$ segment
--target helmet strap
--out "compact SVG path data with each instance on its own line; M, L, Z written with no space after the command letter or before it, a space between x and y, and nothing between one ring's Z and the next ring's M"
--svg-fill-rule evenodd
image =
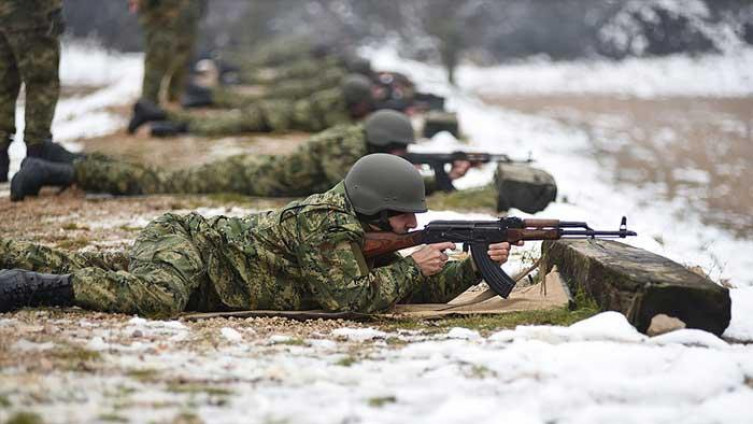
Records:
M389 222L389 219L391 215L389 211L383 210L376 214L372 215L367 215L359 214L367 224L372 225L383 231L389 232L393 231L392 227Z

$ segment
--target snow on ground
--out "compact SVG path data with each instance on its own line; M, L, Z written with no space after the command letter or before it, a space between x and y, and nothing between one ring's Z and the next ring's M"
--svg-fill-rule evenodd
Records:
M166 422L183 413L211 423L250 422L331 423L336 422L417 423L534 423L557 422L746 423L753 414L753 345L730 345L708 333L695 330L683 330L650 339L636 331L621 315L610 311L568 327L524 326L483 336L469 329L455 328L429 335L380 331L373 328L337 328L298 338L282 335L260 337L250 327L255 321L233 322L198 329L191 324L135 319L103 328L82 319L77 328L67 329L71 322L57 321L64 339L79 343L102 357L85 363L83 372L50 373L44 378L29 379L11 391L2 385L10 375L24 375L24 369L5 369L0 384L0 393L13 405L33 403L33 410L50 423L108 420L139 422ZM61 345L23 341L12 346L9 354L28 354L39 351L57 352ZM25 325L14 319L0 320L0 331L12 331ZM11 415L9 409L0 409L0 420Z
M590 156L587 134L582 129L540 116L534 116L487 105L471 95L483 83L485 87L503 87L510 90L528 90L532 93L555 92L564 77L572 82L570 90L584 94L618 95L628 93L636 80L645 84L645 95L660 96L681 93L712 95L747 96L753 92L753 66L737 66L740 56L753 60L753 50L747 50L728 56L708 56L697 62L689 58L637 59L623 63L603 62L588 64L578 62L555 65L548 62L506 66L485 70L463 67L459 70L460 90L450 90L445 83L442 69L399 58L389 49L368 52L377 69L390 69L406 73L419 83L419 88L448 95L450 108L458 112L462 130L471 141L467 145L446 141L451 135L441 134L415 148L422 151L434 151L460 148L509 154L513 158L526 158L530 152L539 166L553 174L558 185L559 200L537 216L589 222L593 228L616 229L622 216L628 216L628 227L638 232L639 236L624 241L687 265L700 266L715 280L727 279L739 287L753 286L753 241L736 239L725 230L701 224L701 211L688 210L687 202L681 199L671 201L663 200L658 188L645 187L640 189L627 185L612 185L611 170L600 168ZM457 183L460 188L486 184L492 179L493 166L471 173ZM736 322L753 321L753 309L744 312L736 308L738 315L732 318ZM753 297L749 290L733 291L737 303ZM720 85L714 73L723 74L736 84L727 86ZM446 213L422 217L422 223L441 217L449 219ZM529 243L528 249L538 249L538 243ZM658 77L653 79L644 77L648 72ZM523 212L513 211L514 215L527 216ZM594 81L594 89L589 88L588 81ZM686 67L675 65L679 60Z
M74 314L65 323L51 319L30 338L13 343L3 354L24 355L77 345L102 356L95 364L35 373L19 366L0 370L0 399L12 407L0 408L0 422L19 409L40 413L47 422L168 421L182 414L196 415L206 422L397 423L507 422L524 423L636 422L747 423L753 413L753 344L730 344L705 332L685 330L650 339L636 332L619 313L604 313L570 327L524 326L484 336L473 330L458 328L433 334L346 327L300 340L285 333L259 337L251 322L226 321L209 335L190 324L132 319L120 325L91 322ZM463 68L460 73L462 92L449 89L438 69L398 59L388 51L370 53L379 68L405 71L427 89L450 95L450 106L461 112L461 124L475 148L524 156L530 151L540 165L554 174L567 201L554 204L540 215L587 221L597 228L615 228L621 215L629 215L629 225L642 235L631 242L684 263L705 265L712 254L727 262L714 276L731 278L737 285L753 285L743 272L750 267L750 243L736 241L719 230L703 228L692 213L676 224L673 217L679 205L656 201L652 191L610 186L605 173L586 154L586 136L579 130L547 119L486 106L469 94L477 78L491 78L485 85L512 85L555 94L565 73L571 90L585 93L640 94L627 90L632 79L647 83L639 93L654 95L678 93L748 95L749 72L729 64L731 83L717 88L717 77L702 77L663 92L629 67L659 74L672 69L672 61L693 65L691 59L643 60L618 65L556 64L549 78L546 63L529 63L485 71ZM90 81L106 88L62 104L54 127L65 141L88 134L88 130L111 131L125 123L120 119L86 113L110 105L131 103L138 92L141 58L67 47L63 56L64 81ZM734 320L724 337L753 342L753 287L732 290ZM22 335L31 324L12 318L2 318L0 330ZM482 185L491 179L491 168L469 174L462 186ZM435 212L422 216L422 222L438 218L485 218L481 215ZM90 68L65 64L77 54L89 59ZM443 134L421 148L439 148ZM57 334L66 345L48 340L44 335ZM82 80L89 72L100 75L93 80ZM701 58L698 70L713 63ZM665 241L662 246L652 238L661 235ZM14 149L14 159L23 155Z

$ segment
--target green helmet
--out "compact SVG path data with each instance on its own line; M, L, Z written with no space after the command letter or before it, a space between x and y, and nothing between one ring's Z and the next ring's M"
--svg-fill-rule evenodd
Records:
M369 144L376 146L386 146L394 143L407 145L415 142L415 134L409 117L401 112L390 110L380 110L373 113L366 119L365 124L366 139Z
M365 156L358 160L346 175L344 182L347 196L356 211L365 215L375 215L383 211L410 212L418 213L427 211L424 181L417 169L409 161L394 155L377 153Z
M366 76L370 76L373 72L371 67L371 63L369 60L356 55L348 55L345 59L345 67L348 71L352 73Z
M357 104L363 101L373 101L373 98L371 90L371 81L365 76L357 74L348 74L343 80L341 85L346 103L349 105Z

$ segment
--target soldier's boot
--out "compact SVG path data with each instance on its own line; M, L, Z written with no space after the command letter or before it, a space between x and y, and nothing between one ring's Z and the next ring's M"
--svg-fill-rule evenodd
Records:
M158 121L166 119L166 114L164 110L150 101L141 98L133 107L133 114L128 126L127 130L129 134L133 134L140 126L148 122L154 121Z
M170 121L159 121L151 123L151 135L155 137L159 137L161 138L173 136L179 134L188 132L188 124L184 123L178 123Z
M181 105L185 108L193 108L212 106L214 103L213 97L211 89L193 84L191 84L186 87L181 99Z
M9 158L8 147L0 147L0 183L4 183L8 181L9 163L10 163Z
M52 186L64 188L74 184L75 174L73 165L64 163L56 163L33 157L28 157L23 160L20 170L16 173L11 181L11 201L21 201L27 196L37 196L42 186Z
M15 269L0 270L0 313L9 312L25 307L48 306L72 306L74 302L74 295L70 274L51 274Z
M74 160L85 157L85 155L71 152L61 145L50 140L45 140L43 143L35 145L27 146L27 157L33 157L49 161L51 162L72 164Z

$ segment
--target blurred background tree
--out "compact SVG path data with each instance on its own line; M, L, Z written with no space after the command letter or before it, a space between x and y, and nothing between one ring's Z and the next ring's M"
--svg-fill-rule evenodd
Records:
M354 0L211 0L208 14L202 22L201 51L252 49L276 36L300 36L319 41L335 41L350 45L391 42L406 56L444 65L448 70L448 78L454 81L454 70L461 59L488 64L536 55L544 55L555 60L595 57L623 58L633 56L664 55L683 52L696 53L725 50L753 42L753 3L749 0L409 0L391 1ZM106 46L125 51L136 51L141 49L141 33L135 17L128 13L125 0L65 0L65 10L71 36L78 37L96 37Z

